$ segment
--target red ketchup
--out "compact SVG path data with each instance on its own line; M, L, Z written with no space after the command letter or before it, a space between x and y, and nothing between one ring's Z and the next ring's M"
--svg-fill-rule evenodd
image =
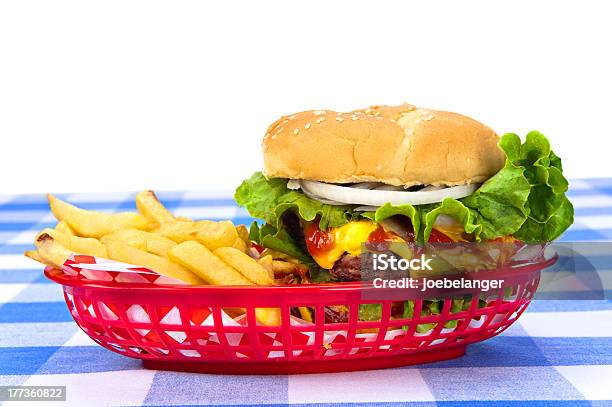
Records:
M393 241L394 236L390 233L386 232L381 226L379 226L372 232L371 232L368 238L368 242L380 243Z
M307 227L305 231L305 237L307 248L310 254L314 255L322 253L332 248L334 244L334 240L332 234L328 231L324 231L319 229L318 222L311 222Z
M367 249L373 251L379 252L383 252L389 250L389 244L394 241L394 234L385 231L383 227L379 226L368 236L366 244Z
M439 231L435 229L432 229L428 241L430 243L452 243L453 241L451 238Z
M256 249L259 254L261 254L265 249L266 248L254 242L251 242L252 247Z

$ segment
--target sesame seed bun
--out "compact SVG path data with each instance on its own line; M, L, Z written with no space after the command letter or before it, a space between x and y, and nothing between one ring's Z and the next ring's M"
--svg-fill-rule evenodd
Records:
M471 118L455 113L418 108L406 104L398 106L373 106L367 109L343 113L327 110L302 112L282 117L270 126L263 140L264 171L268 177L277 178L306 179L332 183L346 183L374 181L397 186L428 185L458 185L483 182L501 169L506 158L497 145L499 138L492 129Z

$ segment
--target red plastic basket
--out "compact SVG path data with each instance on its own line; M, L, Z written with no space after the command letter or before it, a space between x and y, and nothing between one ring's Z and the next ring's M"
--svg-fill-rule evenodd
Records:
M421 316L424 299L415 297L413 318L393 319L391 308L402 294L400 289L391 291L359 283L259 287L231 286L191 286L132 284L87 281L52 268L44 270L47 277L62 285L66 302L73 317L82 330L96 342L106 348L123 355L143 360L144 367L157 369L238 374L264 374L344 371L394 367L442 360L462 356L467 345L495 336L510 326L528 306L538 286L541 270L555 263L555 257L536 264L528 264L485 272L489 278L503 278L512 289L487 291L484 303L479 300L484 292L476 289L450 292L446 293L439 315ZM264 326L256 322L255 311L256 307L273 307L281 310L281 326ZM377 321L358 321L358 306L364 303L382 304L382 318ZM347 322L330 323L321 317L330 305L344 305L348 310ZM314 308L314 324L298 323L291 313L292 307ZM452 299L468 293L472 298L468 310L451 313ZM418 333L417 325L435 323L430 332ZM237 309L246 310L244 314L234 320L227 315ZM457 320L455 328L444 328L445 322Z

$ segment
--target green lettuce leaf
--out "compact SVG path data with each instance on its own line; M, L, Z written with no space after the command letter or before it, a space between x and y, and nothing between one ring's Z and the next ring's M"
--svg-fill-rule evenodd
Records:
M290 210L295 212L300 218L306 221L312 221L319 217L319 228L323 230L332 227L338 227L344 225L354 217L351 206L339 206L324 204L308 197L300 191L290 190L280 197L274 210L274 219L279 220L285 212Z
M330 227L339 227L356 217L349 206L334 206L321 203L306 196L302 192L288 189L286 179L267 179L262 173L257 172L239 186L236 191L235 198L238 204L246 208L252 216L264 219L266 223L261 226L254 221L249 231L250 239L265 247L284 253L299 260L309 266L311 281L316 282L326 282L330 280L329 273L323 271L307 252L304 248L304 242L296 242L284 226L283 217L287 212L293 212L303 220L311 221L319 217L319 227L323 229Z
M252 216L263 219L278 229L282 228L282 217L285 212L292 211L302 219L307 221L311 221L320 216L319 227L324 230L330 227L340 227L355 217L351 206L338 206L325 204L308 197L300 191L287 189L287 179L268 179L260 172L256 172L248 179L243 182L237 189L234 196L238 204L246 208Z
M380 207L375 211L369 211L363 212L359 215L364 218L369 219L376 223L380 223L383 220L395 216L403 216L409 219L411 223L416 236L419 232L421 223L419 210L415 206L408 204L394 206L388 203Z
M467 233L472 233L476 240L489 240L504 236L513 236L527 242L549 242L560 236L573 222L573 207L565 195L569 185L562 173L561 159L551 151L548 140L541 133L533 131L528 134L523 144L516 134L508 133L501 138L499 145L507 157L504 167L495 175L488 180L473 194L468 197L458 200L447 198L442 203L419 207L425 230L419 239L426 242L438 216L444 214L452 217L462 224Z
M376 321L381 319L382 315L382 304L378 303L364 303L359 305L358 312L358 316L360 321Z
M254 221L250 228L249 235L250 239L265 247L284 253L297 259L305 263L309 263L313 262L311 256L304 251L298 243L294 241L284 228L277 229L267 223L261 227Z
M415 302L413 300L409 300L404 302L404 309L402 317L406 319L414 319ZM425 333L435 328L436 323L423 323L416 326L416 332L421 333ZM429 316L432 314L425 301L424 300L420 316L422 317ZM408 326L404 326L403 329L408 331Z
M418 240L422 242L427 242L435 223L436 219L441 215L446 215L452 217L462 225L467 233L472 234L478 239L482 230L482 224L476 223L478 215L476 211L472 210L459 201L447 197L442 203L421 208L421 215L423 218L423 223L425 227L422 234L420 234Z
M525 168L525 175L531 186L527 202L528 215L526 220L514 236L527 242L542 242L551 241L559 236L573 223L574 211L572 204L565 195L568 189L568 182L563 175L561 159L552 152L548 141L540 132L532 131L527 135L525 143L521 146L520 155L515 157L515 162Z
M279 198L287 192L287 180L278 178L269 179L265 178L261 172L256 172L250 178L246 180L236 189L234 197L237 203L241 206L245 207L253 217L264 219L268 221L270 214L276 206Z

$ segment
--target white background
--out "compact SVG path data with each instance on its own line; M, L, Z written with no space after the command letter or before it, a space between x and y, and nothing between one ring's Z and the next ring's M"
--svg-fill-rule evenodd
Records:
M473 116L501 132L539 129L550 138L570 177L612 176L610 153L612 82L610 3L605 1L422 1L196 1L141 2L125 1L25 1L0 2L0 193L39 192L118 191L144 189L230 189L261 166L260 140L269 124L282 114L313 108L348 110L373 104L396 104L405 101L425 107L453 110Z

